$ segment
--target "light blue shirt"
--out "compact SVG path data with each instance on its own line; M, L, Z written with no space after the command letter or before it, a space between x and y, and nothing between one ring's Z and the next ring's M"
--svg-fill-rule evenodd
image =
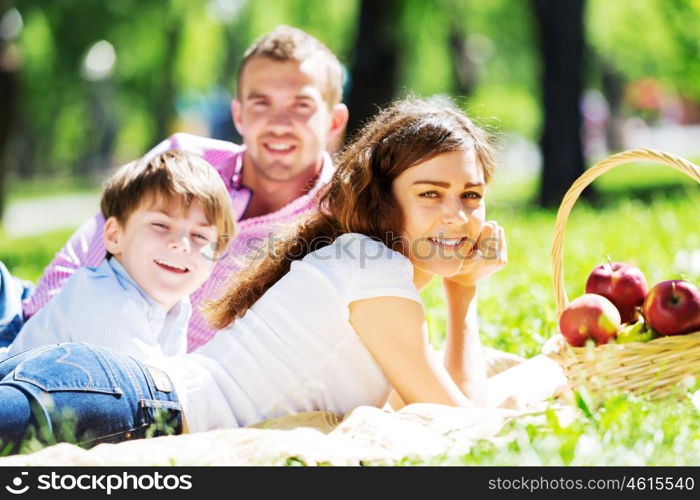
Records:
M137 285L116 258L105 259L97 268L84 267L77 269L60 292L49 301L47 305L28 320L10 347L7 355L13 355L38 346L63 342L85 342L108 347L142 360L152 356L185 354L187 346L187 328L192 309L188 297L184 298L167 312Z

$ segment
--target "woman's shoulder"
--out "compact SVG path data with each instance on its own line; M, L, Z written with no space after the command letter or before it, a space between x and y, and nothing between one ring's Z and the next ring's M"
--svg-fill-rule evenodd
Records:
M410 265L410 261L402 254L388 247L382 242L360 233L344 233L333 240L327 245L307 255L308 260L333 260L349 266L358 265L363 268L367 265L373 267L373 263L381 263L394 262L400 266Z
M334 239L326 246L307 255L302 261L312 266L320 273L330 276L332 282L345 286L348 290L349 295L355 295L353 290L363 290L368 289L385 290L398 288L409 291L412 298L417 297L413 283L413 267L409 259L402 254L391 249L383 243L363 234L357 233L346 233Z

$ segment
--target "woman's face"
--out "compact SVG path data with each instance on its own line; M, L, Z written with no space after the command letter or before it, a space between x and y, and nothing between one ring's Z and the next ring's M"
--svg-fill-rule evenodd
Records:
M478 164L474 149L440 154L405 170L393 182L393 193L402 211L404 223L402 235L406 244L405 250L414 267L415 273L426 278L435 274L445 277L453 276L459 271L462 261L469 255L477 240L485 220L485 183L482 169Z

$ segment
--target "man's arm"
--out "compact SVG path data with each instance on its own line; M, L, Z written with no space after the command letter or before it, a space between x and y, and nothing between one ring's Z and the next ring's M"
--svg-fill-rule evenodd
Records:
M84 224L74 233L66 244L55 256L44 272L33 295L23 302L23 310L25 319L32 316L49 302L63 287L68 279L79 267L90 266L96 267L104 259L106 252L102 238L102 233L104 225L104 218L98 214Z

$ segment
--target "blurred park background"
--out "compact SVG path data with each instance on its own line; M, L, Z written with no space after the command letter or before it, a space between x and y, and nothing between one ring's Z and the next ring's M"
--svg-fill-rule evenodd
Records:
M409 92L424 96L440 94L455 96L472 116L499 134L502 171L500 180L536 205L555 207L570 184L586 166L614 151L643 146L663 149L692 159L700 155L700 2L696 0L489 0L322 0L117 0L0 0L0 205L9 234L29 234L58 224L67 215L72 222L94 209L97 186L115 165L130 161L173 132L182 131L229 140L239 140L230 119L229 102L235 91L234 75L242 53L255 38L282 22L301 28L318 37L337 53L347 69L345 99L352 113L348 136L380 105ZM71 202L54 201L55 209L34 219L12 209L18 202L39 196L72 194ZM649 173L651 182L684 182L665 170Z
M305 29L337 53L346 70L345 100L352 115L346 138L380 105L405 94L453 96L470 115L498 135L499 171L487 197L489 217L498 220L508 235L509 266L479 287L479 312L483 343L524 356L538 354L544 341L557 331L549 255L556 209L565 191L586 168L612 153L641 146L665 150L698 163L700 149L700 0L0 0L0 209L4 209L0 237L0 258L17 277L35 280L79 224L97 212L101 181L118 165L134 159L174 132L186 132L239 142L231 121L229 104L241 55L254 39L281 23ZM594 182L568 220L564 267L568 297L581 295L587 274L608 256L640 266L651 285L663 279L683 278L697 281L700 277L700 191L693 180L667 166L634 164L619 167ZM546 426L520 428L506 448L476 448L465 463L496 464L700 464L700 401L653 405L612 395L606 410L565 428L549 419ZM445 315L438 281L422 291L432 341L438 348L444 339Z
M181 131L238 142L229 107L240 57L253 40L282 22L304 29L325 42L338 55L346 68L345 100L352 112L346 139L381 105L410 92L422 96L441 94L454 96L469 114L498 135L501 165L491 196L493 207L553 208L558 205L566 189L590 165L613 152L638 147L660 148L695 161L700 155L700 0L491 0L487 2L471 0L118 0L0 0L0 209L2 238L7 242L57 229L72 230L97 210L100 185L114 167L135 158L172 133ZM692 181L668 167L620 168L602 178L585 192L586 201L594 204L621 198L649 199L651 195L689 191Z

